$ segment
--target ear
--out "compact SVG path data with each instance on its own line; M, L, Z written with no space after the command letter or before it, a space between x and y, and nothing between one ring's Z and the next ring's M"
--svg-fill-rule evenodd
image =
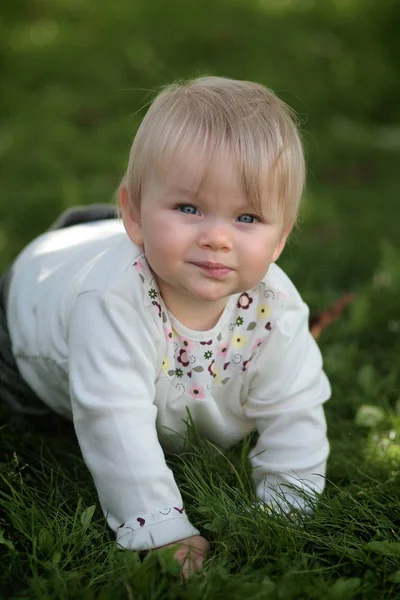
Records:
M121 214L123 223L128 236L136 245L141 246L143 245L142 229L141 226L140 209L134 208L129 200L126 185L123 181L119 189L119 202L121 209Z
M287 239L293 227L293 223L291 222L285 229L282 233L273 253L272 262L276 262L281 254L286 244Z

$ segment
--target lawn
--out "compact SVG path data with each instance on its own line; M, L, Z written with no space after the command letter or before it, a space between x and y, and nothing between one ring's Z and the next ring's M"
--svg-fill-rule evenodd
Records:
M399 6L389 0L324 0L211 1L119 0L110 3L85 0L17 0L0 8L0 268L4 267L28 241L48 227L62 209L80 203L111 202L125 166L130 143L148 103L159 86L174 79L207 73L260 81L273 89L300 114L309 167L307 191L299 224L280 262L309 304L314 318L349 292L355 295L352 303L318 338L334 394L326 406L331 446L326 489L311 520L263 513L249 505L252 492L246 451L251 439L223 454L204 439L188 447L185 453L170 458L192 521L211 542L212 550L204 572L182 586L170 555L153 553L143 559L137 553L118 550L99 508L95 489L79 453L72 426L56 418L44 433L28 425L8 424L4 410L0 414L0 598L49 599L202 599L379 599L400 598L400 272L399 225L400 91Z

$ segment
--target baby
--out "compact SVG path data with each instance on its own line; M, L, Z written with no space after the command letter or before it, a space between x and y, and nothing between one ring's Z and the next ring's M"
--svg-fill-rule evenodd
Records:
M295 223L304 183L305 171L301 141L289 108L262 84L208 76L166 87L156 98L142 122L132 146L128 166L118 191L121 218L109 218L99 207L80 212L81 218L62 218L56 229L39 236L21 253L2 282L5 299L2 339L10 338L9 351L2 349L6 401L22 413L41 414L51 409L73 421L83 457L93 477L104 514L121 547L133 550L158 548L177 543L176 558L182 562L184 574L200 568L209 544L187 518L174 476L165 461L164 450L175 449L179 434L185 434L188 408L198 433L227 448L255 429L259 436L250 456L257 500L264 505L305 512L322 490L329 448L322 404L330 397L330 386L322 368L321 354L308 329L308 309L291 281L275 263Z

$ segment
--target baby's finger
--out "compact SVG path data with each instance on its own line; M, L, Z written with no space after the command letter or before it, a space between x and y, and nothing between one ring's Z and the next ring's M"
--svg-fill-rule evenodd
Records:
M195 562L196 568L196 572L198 572L202 570L204 562L204 556L198 556L197 558L196 556Z
M196 567L193 562L193 561L186 557L182 563L182 567L181 571L182 577L184 580L188 578L196 571Z

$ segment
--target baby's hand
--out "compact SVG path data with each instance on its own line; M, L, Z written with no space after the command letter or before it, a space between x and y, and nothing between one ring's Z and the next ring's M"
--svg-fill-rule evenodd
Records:
M208 541L203 537L198 535L182 539L157 549L160 549L168 547L177 546L177 550L174 554L173 558L181 564L182 568L182 577L187 578L194 573L200 571L210 546Z

